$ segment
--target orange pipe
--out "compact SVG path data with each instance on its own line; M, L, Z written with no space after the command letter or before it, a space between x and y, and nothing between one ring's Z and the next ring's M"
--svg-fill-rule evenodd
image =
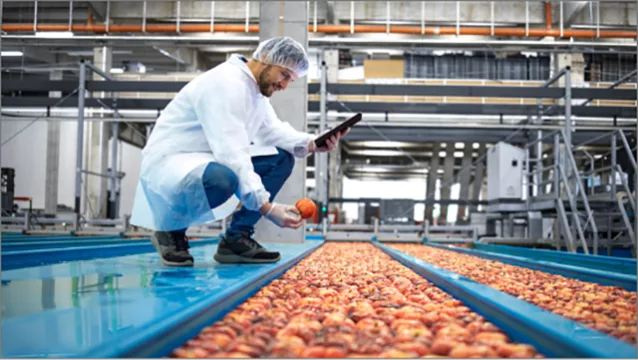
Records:
M551 29L553 20L552 17L552 7L550 2L548 1L546 1L544 5L545 5L545 19L546 29Z
M424 27L423 29L419 26L393 26L388 31L395 34L430 35L453 35L457 33L456 27ZM108 33L143 33L142 24L110 24ZM574 29L564 29L563 38L597 38L596 30ZM637 35L636 31L612 30L600 30L600 38L628 38L635 39ZM349 25L317 25L317 33L335 34L352 32ZM77 32L106 33L106 26L102 24L77 24L72 26L72 31ZM177 24L147 24L146 33L177 33ZM213 32L227 32L242 33L246 32L245 24L214 24ZM210 24L180 24L180 33L211 32ZM528 37L560 37L560 31L556 29L530 28ZM494 36L508 36L525 37L525 28L494 28ZM354 33L386 33L386 25L354 25ZM489 27L461 27L459 31L460 35L477 35L490 36L492 31ZM2 24L2 30L6 32L33 32L33 24ZM37 24L37 31L41 32L48 31L68 31L68 24ZM248 33L259 33L259 24L249 25ZM308 25L308 32L314 32L314 25Z

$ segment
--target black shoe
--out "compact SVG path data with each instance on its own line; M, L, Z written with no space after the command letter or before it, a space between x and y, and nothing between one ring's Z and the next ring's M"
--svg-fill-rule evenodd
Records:
M167 266L193 266L194 260L188 251L189 245L185 236L185 232L181 231L172 232L156 231L151 238L152 243L158 253L163 264Z
M218 246L217 252L214 256L215 260L220 263L272 263L280 260L280 253L268 251L252 238L250 233L242 232L240 237L231 239L226 235L222 235L221 240Z

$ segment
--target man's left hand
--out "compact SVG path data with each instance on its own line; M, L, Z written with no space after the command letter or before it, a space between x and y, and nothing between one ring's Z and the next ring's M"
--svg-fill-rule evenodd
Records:
M347 134L350 130L349 128L343 132L335 135L326 140L326 145L321 147L316 147L314 140L310 140L308 144L308 148L309 152L329 152L334 150L337 146L339 139ZM329 132L328 130L323 133Z

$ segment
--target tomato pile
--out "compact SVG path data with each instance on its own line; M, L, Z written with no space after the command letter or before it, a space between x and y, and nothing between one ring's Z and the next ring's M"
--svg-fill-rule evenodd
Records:
M242 357L442 357L530 358L542 356L530 345L513 343L502 331L466 306L368 243L327 243L217 322L205 328L193 339L174 351L171 356L181 358Z
M473 256L416 244L392 244L393 248L506 293L594 329L635 345L637 329L636 324L636 292L627 291L620 287L606 286L582 281L544 272L506 264Z

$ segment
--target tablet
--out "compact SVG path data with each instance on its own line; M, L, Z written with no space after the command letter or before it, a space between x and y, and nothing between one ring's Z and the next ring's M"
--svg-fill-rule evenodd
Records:
M316 147L322 147L326 146L326 140L335 135L343 132L352 127L362 119L362 113L357 113L356 115L340 124L336 127L332 129L328 132L322 135L314 140Z

